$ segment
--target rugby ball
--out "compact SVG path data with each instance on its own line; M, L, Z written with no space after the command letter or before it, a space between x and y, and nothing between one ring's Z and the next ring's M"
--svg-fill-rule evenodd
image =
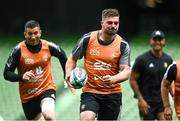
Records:
M74 86L75 89L79 89L82 88L87 81L88 77L86 71L82 68L77 67L75 68L71 71L70 79L70 83Z

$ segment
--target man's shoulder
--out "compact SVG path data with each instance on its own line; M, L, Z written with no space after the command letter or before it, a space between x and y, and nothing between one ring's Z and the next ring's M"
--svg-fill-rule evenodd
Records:
M49 41L45 39L41 39L42 45L46 45L53 48L58 48L60 46L55 43L51 41Z
M20 44L18 43L17 45L12 48L10 53L9 56L16 56L20 55L21 51Z
M89 38L94 35L94 36L98 36L100 30L93 30L95 31L90 31L84 34L83 33L83 38Z
M125 39L121 38L120 41L121 41L121 45L125 44L123 45L128 46L129 46L129 44Z
M128 42L129 41L127 41L122 37L118 34L116 34L116 38L118 38L116 40L120 41L120 45L123 46L120 48L129 48L130 51L130 46Z
M45 39L41 39L39 40L43 43L49 43L49 41Z
M172 58L169 54L165 53L162 53L165 55L163 56L169 59L173 59Z
M93 31L90 32L83 34L84 35L80 38L79 43L88 43L91 37Z
M12 48L12 52L16 53L16 52L20 50L20 43L19 43Z
M149 58L150 52L148 51L145 52L140 54L137 58L138 59L142 59L143 60L147 58Z
M97 32L95 31L89 31L91 32L84 33L82 37L85 38L86 38L90 37L92 33Z

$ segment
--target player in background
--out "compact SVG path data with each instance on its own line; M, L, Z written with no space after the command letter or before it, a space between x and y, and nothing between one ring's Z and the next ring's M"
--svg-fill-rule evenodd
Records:
M156 120L154 119L160 120L164 120L164 112L163 114L164 109L162 100L161 95L161 82L164 74L169 65L173 62L172 58L170 56L163 52L163 49L165 45L165 37L164 33L160 30L157 30L153 31L150 38L150 42L151 50L148 51L144 53L137 57L133 66L130 78L130 84L134 92L135 96L138 100L138 104L140 117L141 120Z
M163 101L164 107L165 108L164 111L164 115L166 120L172 120L173 112L173 111L170 104L170 99L168 98L170 98L168 94L169 90L171 87L172 84L174 87L174 97L173 95L174 99L173 98L174 102L174 105L176 113L176 115L179 121L180 119L180 85L179 87L180 83L180 60L179 60L175 62L169 66L164 76L161 86L161 93Z
M71 55L68 58L66 65L66 80L70 88L73 89L72 85L69 83L69 79L72 69L76 67L77 60L84 57L84 67L88 75L88 79L87 83L83 86L83 93L81 94L80 115L80 121L89 121L94 120L97 116L97 120L117 120L120 116L122 100L122 89L121 82L128 79L130 72L130 49L128 43L124 40L117 34L119 27L119 20L120 16L117 9L106 9L102 11L101 30L96 30L83 35L82 37L74 48Z
M53 43L43 39L41 39L42 30L41 32L40 24L36 21L32 20L26 22L24 32L25 40L17 44L17 46L13 48L11 53L10 54L4 69L4 78L12 82L19 82L19 87L20 97L22 102L22 106L26 117L29 120L36 120L40 119L41 115L42 114L45 119L46 120L56 121L55 114L55 107L56 89L56 85L54 81L52 76L51 65L51 57L53 56L57 58L58 58L64 72L65 74L65 64L67 60L67 58L64 51L60 47ZM16 67L18 72L17 74L15 71Z

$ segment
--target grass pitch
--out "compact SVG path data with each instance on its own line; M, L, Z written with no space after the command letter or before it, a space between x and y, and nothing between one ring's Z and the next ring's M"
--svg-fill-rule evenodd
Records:
M3 71L5 63L12 48L13 47L19 42L24 39L22 38L24 37L0 37L0 43L1 41L0 49L1 47L0 55L1 59L0 60L0 67L1 65L0 74L1 72L0 81L1 79L0 86L0 90L1 94L0 99L0 115L3 119L8 120L21 120L25 119L24 116L21 105L19 96L18 83L14 83L10 82L4 80L3 75ZM68 89L64 89L63 84L63 76L60 64L59 63L58 59L52 58L52 69L54 77L55 80L58 86L57 88L58 92L57 91L56 111L57 119L60 120L79 120L79 110L80 96L81 90L77 90L77 91L76 95L71 94L71 93ZM133 94L128 81L122 83L123 87L123 103L121 119L124 120L139 120L139 117L137 105L137 100L133 99ZM140 54L150 49L149 42L149 37L147 36L140 36L133 38L131 42L129 42L131 49L131 61L132 61ZM55 36L51 37L43 37L61 46L65 51L68 57L74 45L79 38L81 36ZM179 48L180 44L179 39L180 41L180 37L174 36L170 36L166 38L166 46L163 50L173 57L174 61L180 58L180 55L177 53L180 53L180 49ZM78 66L83 66L83 60L79 60L81 61L78 61ZM175 111L174 114L174 119L176 119L175 116Z

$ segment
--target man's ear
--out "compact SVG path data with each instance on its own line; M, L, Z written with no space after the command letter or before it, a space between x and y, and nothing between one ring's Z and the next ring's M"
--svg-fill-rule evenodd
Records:
M164 40L163 44L163 48L166 44L166 40L164 38L163 42Z
M103 24L103 20L101 20L100 24L101 22L101 27Z
M26 32L24 30L24 36L26 39Z

